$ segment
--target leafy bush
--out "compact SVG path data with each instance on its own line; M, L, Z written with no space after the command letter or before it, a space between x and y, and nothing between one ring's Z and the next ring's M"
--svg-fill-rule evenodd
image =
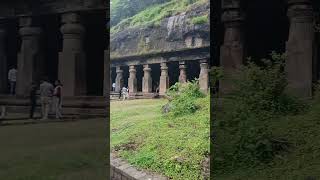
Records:
M287 151L290 146L290 142L281 137L275 137L268 125L270 121L276 121L279 117L293 114L297 114L305 110L305 104L298 99L286 93L287 82L284 70L284 55L272 53L270 59L262 59L259 66L249 58L247 65L243 66L237 75L234 80L235 88L230 97L224 100L224 105L225 111L214 123L214 129L228 137L221 137L222 139L227 138L231 138L229 140L220 140L217 144L221 143L219 148L213 148L216 152L215 160L216 166L224 167L225 166L237 166L241 167L248 166L254 166L263 163L267 163L273 160L275 156ZM225 145L228 149L220 148Z
M205 96L200 90L198 83L198 80L193 80L192 82L188 82L183 84L181 83L176 83L175 85L171 86L167 93L171 100L169 104L171 108L170 113L174 116L184 115L188 114L193 113L198 109L198 107L196 103L196 100Z

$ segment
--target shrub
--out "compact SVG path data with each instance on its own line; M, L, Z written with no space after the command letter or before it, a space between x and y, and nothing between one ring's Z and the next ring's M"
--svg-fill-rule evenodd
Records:
M181 83L177 83L169 88L167 94L170 98L169 106L171 107L170 112L173 116L185 115L187 114L194 113L198 108L197 104L196 106L196 101L197 99L205 96L200 90L198 83L198 80L193 80L192 82L188 82L183 84Z
M263 59L257 64L249 58L247 64L240 68L242 70L237 73L234 80L235 88L231 95L224 103L223 108L226 108L227 113L224 112L221 119L217 118L214 123L214 127L216 130L232 139L229 143L224 145L228 147L228 150L219 150L223 147L213 148L216 152L215 160L216 166L254 166L261 163L267 163L273 160L274 157L282 152L287 151L290 146L290 142L281 137L274 137L272 131L269 127L268 122L276 120L283 116L300 113L305 110L306 106L302 101L286 93L287 84L286 75L284 71L284 55L277 54L273 52L270 59Z
M200 16L192 18L191 22L196 25L197 24L203 24L208 23L209 19L208 21L208 16L206 15L202 15L204 16Z

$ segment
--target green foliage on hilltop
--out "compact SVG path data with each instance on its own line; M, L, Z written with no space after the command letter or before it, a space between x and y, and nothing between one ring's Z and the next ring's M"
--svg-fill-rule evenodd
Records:
M163 1L163 3L154 4L149 6L143 10L137 13L132 16L125 16L127 17L122 19L117 23L113 23L111 29L111 33L115 33L125 29L127 28L148 25L157 26L160 24L161 20L165 18L179 13L184 12L191 8L193 6L208 2L208 0L170 0L168 1Z

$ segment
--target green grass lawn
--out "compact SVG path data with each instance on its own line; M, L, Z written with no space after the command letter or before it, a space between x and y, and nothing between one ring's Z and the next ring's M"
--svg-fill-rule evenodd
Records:
M3 180L91 180L106 179L107 173L107 165L106 149L108 148L106 139L107 135L106 121L102 119L93 119L70 122L48 123L42 123L26 125L20 125L0 126L0 179Z
M282 116L274 119L266 124L273 136L285 138L291 145L288 152L284 152L278 156L271 162L267 164L263 164L256 166L251 166L250 164L235 168L229 167L219 167L219 170L214 170L214 178L221 180L305 180L309 177L319 179L320 177L320 103L315 103L313 102L309 110L298 115ZM223 152L226 154L234 149L235 147L232 141L235 135L228 133L222 129L216 129L217 137L218 136L215 148L220 148L219 153ZM217 114L217 119L224 119L232 101L224 101L225 105ZM223 162L220 164L228 164Z
M167 103L167 100L161 99L145 100L117 101L111 102L111 145L114 153L122 157L135 166L165 175L173 179L194 180L199 180L203 179L202 170L202 163L209 152L209 111L208 102L209 98L200 98L197 103L201 109L191 115L186 115L173 119L163 115L160 108Z

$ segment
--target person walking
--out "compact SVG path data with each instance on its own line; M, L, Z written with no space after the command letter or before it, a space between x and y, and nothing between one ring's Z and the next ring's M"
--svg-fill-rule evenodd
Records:
M123 101L126 99L128 91L126 87L123 87L122 90Z
M30 112L29 117L30 119L34 119L34 114L36 106L37 94L37 89L38 89L36 84L34 81L31 85L30 92Z
M42 120L47 120L48 118L50 108L51 102L52 104L52 99L54 88L52 84L50 83L49 82L48 78L44 77L40 86L40 94L41 102L42 116Z
M122 94L122 89L120 89L119 92L119 100L121 98Z
M112 90L114 93L115 89L116 84L114 83L112 83Z
M11 95L15 95L16 84L17 76L17 70L14 65L9 71L8 74L8 79L10 87L10 93Z
M53 96L55 111L56 120L57 119L62 119L62 94L61 96L62 89L62 85L60 80L56 80L55 82L55 86Z

